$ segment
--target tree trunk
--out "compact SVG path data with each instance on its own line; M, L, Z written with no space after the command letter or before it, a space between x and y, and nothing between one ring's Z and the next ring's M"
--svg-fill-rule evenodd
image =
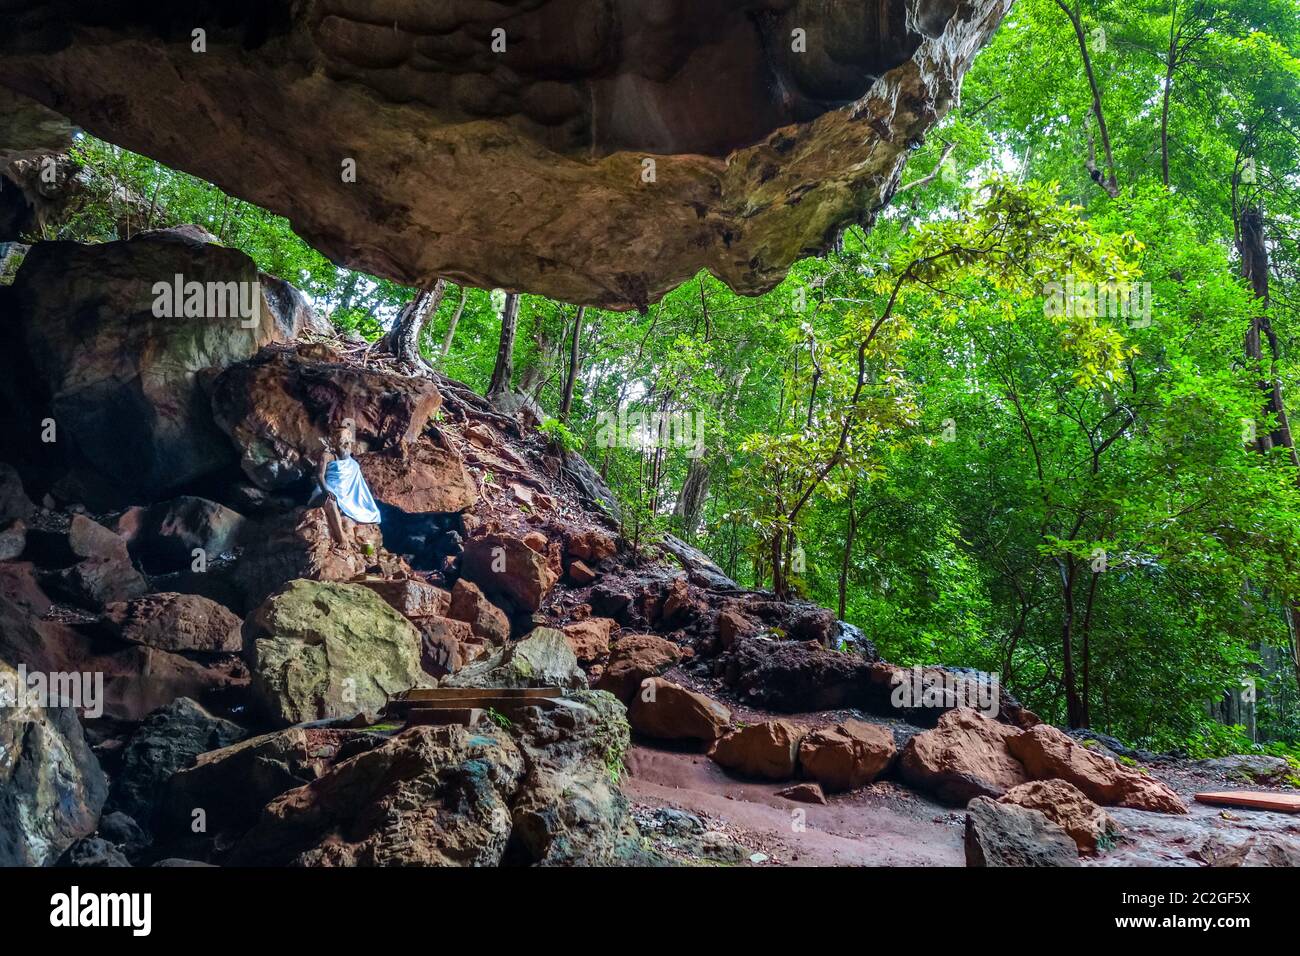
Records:
M1063 609L1062 625L1063 681L1066 695L1067 713L1067 726L1072 729L1084 726L1084 720L1075 670L1073 648L1075 615L1074 596L1075 572L1078 563L1072 558L1058 561L1062 585Z
M1277 424L1272 432L1258 435L1254 448L1263 453L1279 444L1288 449L1293 463L1300 468L1300 463L1286 411L1276 370L1278 343L1267 314L1270 300L1268 249L1262 208L1256 204L1247 207L1239 217L1238 229L1243 278L1247 280L1260 304L1260 311L1252 320L1246 338L1245 349L1248 359L1263 364L1263 341L1268 341L1271 350L1269 376L1260 380L1260 386L1265 396L1264 413L1275 415ZM1300 606L1300 599L1290 599L1287 608L1288 635L1297 686L1300 689Z
M578 308L571 340L570 359L564 387L562 401L559 413L559 418L567 423L571 412L574 390L579 367L581 338L585 311L585 306Z
M692 459L678 499L674 508L674 516L678 523L679 530L683 538L689 542L694 540L699 522L703 505L706 500L711 478L711 468L706 459L705 455Z
M460 299L456 309L451 318L441 349L441 356L444 360L449 353L457 327L466 305L468 293L468 287L462 286L460 292Z
M382 347L403 362L417 366L422 364L419 346L423 330L428 318L435 314L445 293L445 281L439 278L431 288L419 291L413 300L405 306L382 341Z
M513 354L518 322L519 304L519 294L512 293L507 296L502 315L502 324L497 355L487 394L491 396L509 393L513 376Z
M843 552L838 585L838 616L840 620L845 620L847 583L856 532L857 522L855 503L856 495L856 481L851 484L848 500L848 525Z

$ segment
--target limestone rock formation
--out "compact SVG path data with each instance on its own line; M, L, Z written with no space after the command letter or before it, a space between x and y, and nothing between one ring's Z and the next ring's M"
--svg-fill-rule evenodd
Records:
M248 636L253 642L254 655L252 691L267 717L284 725L324 718L378 713L392 696L423 682L420 660L420 636L412 625L370 589L357 585L296 580L268 599L250 618Z
M74 841L93 832L107 795L107 782L101 767L85 740L76 711L67 707L43 707L25 699L19 701L18 671L0 659L0 866L40 866L50 864Z
M263 297L256 264L243 252L218 245L201 229L186 227L143 234L131 240L92 245L63 242L38 243L28 254L9 292L0 301L8 341L0 354L4 394L19 415L18 428L5 430L5 450L45 468L70 470L68 492L109 505L151 499L231 462L234 454L215 427L197 373L251 357L263 343L293 339L299 330ZM201 283L203 307L191 310L174 293L178 275L183 288ZM41 441L44 420L54 420L58 440ZM244 319L243 305L256 312ZM160 284L173 292L159 293Z
M1012 803L1000 803L986 797L977 797L969 804L965 832L966 865L973 867L1045 867L1078 866L1077 852L1074 841L1066 831L1039 811Z
M902 0L863 5L800 0L643 4L604 0L543 0L526 4L418 4L403 0L291 0L106 8L70 0L37 0L7 7L0 36L0 82L55 108L97 135L192 173L289 218L297 231L338 262L417 286L440 275L482 287L501 286L614 309L643 306L704 268L747 294L772 288L795 259L827 247L847 222L868 222L893 193L906 155L956 102L968 64L1010 6L1010 0ZM203 29L203 51L195 51L194 29Z

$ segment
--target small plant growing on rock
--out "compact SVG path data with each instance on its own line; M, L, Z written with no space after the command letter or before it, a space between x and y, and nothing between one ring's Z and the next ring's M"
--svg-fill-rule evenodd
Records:
M539 425L539 430L553 448L563 455L567 455L576 451L581 444L577 436L564 422L556 418L547 418Z

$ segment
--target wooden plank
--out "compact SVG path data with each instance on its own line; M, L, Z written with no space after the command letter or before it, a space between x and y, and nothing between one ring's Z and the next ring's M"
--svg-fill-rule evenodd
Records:
M558 687L532 687L528 688L414 688L395 696L394 701L415 702L453 700L460 701L482 697L501 698L541 698L546 699L562 697L563 691Z
M406 726L425 725L453 725L474 726L484 719L486 711L479 708L449 708L445 709L412 711L407 717Z
M1195 793L1195 799L1199 802L1216 805L1269 810L1287 813L1300 813L1300 794L1246 791Z

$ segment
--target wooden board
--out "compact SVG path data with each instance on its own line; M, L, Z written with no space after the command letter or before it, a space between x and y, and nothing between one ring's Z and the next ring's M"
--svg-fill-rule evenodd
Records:
M1241 791L1195 793L1195 800L1206 804L1244 808L1269 810L1287 813L1300 813L1300 794Z
M564 692L558 687L502 688L452 688L415 688L397 695L393 700L403 702L425 702L462 701L483 698L517 698L521 699L542 698L560 698Z

